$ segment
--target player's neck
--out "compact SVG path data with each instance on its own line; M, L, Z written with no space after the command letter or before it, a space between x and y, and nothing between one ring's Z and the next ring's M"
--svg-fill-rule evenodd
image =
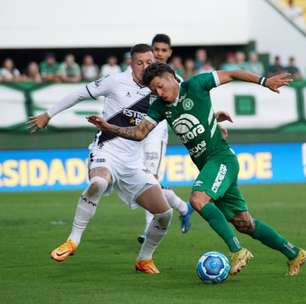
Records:
M135 75L133 71L132 73L132 77L134 82L141 88L145 87L144 86L141 81L142 80L139 80Z

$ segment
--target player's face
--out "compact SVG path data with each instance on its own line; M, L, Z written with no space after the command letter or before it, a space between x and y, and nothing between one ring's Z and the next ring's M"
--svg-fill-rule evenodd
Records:
M133 76L134 80L140 83L142 82L142 78L144 73L144 71L148 66L154 62L154 57L152 52L150 50L149 52L141 53L135 53L132 58L131 65Z
M154 56L156 61L162 63L167 63L168 59L170 58L172 54L172 50L168 44L161 42L155 42L152 47Z
M171 74L166 72L161 77L157 76L153 78L150 84L150 88L157 96L161 97L164 101L168 103L172 103L175 102L177 95L178 97L179 89L179 84L175 77Z

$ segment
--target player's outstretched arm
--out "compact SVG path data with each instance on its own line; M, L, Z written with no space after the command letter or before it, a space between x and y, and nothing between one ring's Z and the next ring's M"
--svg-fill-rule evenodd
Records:
M28 125L28 129L29 129L32 134L40 129L41 129L46 127L50 119L50 117L47 112L44 113L37 116L35 116L29 117L29 119L27 123Z
M289 73L281 73L268 78L264 77L261 77L253 73L248 72L244 71L237 70L233 71L217 71L218 76L220 83L221 84L225 84L232 81L237 80L249 82L258 84L264 86L268 88L272 91L278 93L279 93L279 88L285 85L288 85L293 79L291 74Z
M144 118L140 124L134 127L120 127L116 125L111 124L104 120L103 118L93 115L93 116L86 117L88 121L93 124L98 128L104 131L112 133L120 137L133 140L136 141L140 141L144 139L150 132L156 126Z
M83 100L84 98L83 96L86 88L82 88L82 91L80 90L74 92L66 96L59 102L54 105L47 111L39 115L30 117L28 121L28 129L29 129L31 133L33 133L47 126L51 118L58 114L59 113L71 107L77 103Z

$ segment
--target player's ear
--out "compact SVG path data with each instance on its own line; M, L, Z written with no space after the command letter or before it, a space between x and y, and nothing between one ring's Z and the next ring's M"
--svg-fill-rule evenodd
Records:
M173 80L174 76L172 73L167 72L167 73L164 74L164 77L168 80Z

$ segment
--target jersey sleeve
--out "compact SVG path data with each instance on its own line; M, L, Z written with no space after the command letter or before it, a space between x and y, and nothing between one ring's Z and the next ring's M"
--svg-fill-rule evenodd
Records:
M218 75L216 71L212 71L214 72L204 73L200 74L194 77L194 81L196 81L200 87L208 91L220 85L220 81Z
M144 118L155 125L157 125L160 121L164 120L164 114L162 101L158 98L150 105L147 115Z
M50 109L48 109L47 113L51 119L52 118L59 113L69 108L82 101L90 98L87 89L83 86L77 90L67 95L63 98L57 103L53 105Z
M89 84L86 85L86 89L87 91L89 96L93 99L95 99L100 96L104 96L105 97L109 95L114 88L114 85L116 82L112 80L112 77L108 77L106 78L100 79L89 83Z

